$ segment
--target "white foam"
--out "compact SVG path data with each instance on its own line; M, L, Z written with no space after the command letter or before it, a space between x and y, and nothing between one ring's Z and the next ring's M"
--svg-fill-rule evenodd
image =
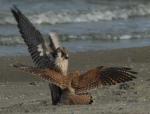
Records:
M110 10L109 8L103 8L105 9L97 8L83 11L77 10L72 11L68 10L62 10L59 12L50 11L42 13L43 14L38 14L30 17L33 22L37 24L47 23L51 24L62 23L81 22L96 22L101 20L105 20L122 19L128 19L130 17L139 16L143 16L150 15L150 6L149 4L145 5L140 4L133 8L128 8L120 9L122 8Z
M82 34L78 35L60 34L59 36L61 39L61 41L74 41L76 40L81 41L85 40L88 41L86 40L92 41L97 40L101 41L108 40L106 41L119 40L123 40L138 39L149 39L150 35L148 34L139 34L141 33L137 34L119 34L121 35L117 34L116 35L114 34L109 34L103 35L105 34L92 33L94 34ZM20 36L12 36L2 37L1 35L0 40L0 45L20 45L25 44L23 40ZM45 39L47 43L47 41L50 42L48 41L50 40L46 39Z
M11 45L24 44L24 42L22 38L18 37L13 37L9 36L11 37L0 37L0 45Z
M26 14L29 19L31 19L32 22L38 24L47 23L51 24L62 23L81 22L89 22L93 21L96 22L102 20L122 19L128 19L129 17L142 16L146 16L150 15L150 4L138 4L133 7L128 7L120 8L122 7L117 8L117 7L112 9L107 6L96 7L94 8L88 9L88 8L84 10L79 9L73 10L67 9L63 9L59 11L54 11L52 10L48 11L38 14L33 14L28 15ZM0 24L8 23L12 24L16 23L12 16L12 15L8 14L10 15L6 14L8 15L0 16L3 18L0 18Z
M123 39L123 40L127 39L131 39L133 37L130 35L123 35L119 37L121 38L119 39Z

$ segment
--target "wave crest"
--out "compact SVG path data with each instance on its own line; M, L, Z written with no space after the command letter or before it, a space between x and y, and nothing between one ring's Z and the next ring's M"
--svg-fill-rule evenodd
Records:
M121 35L117 34L117 35L110 34L104 35L106 34L90 34L74 35L73 35L64 34L60 35L60 38L61 42L65 42L78 41L76 40L81 41L85 41L83 40L90 41L96 41L94 40L102 41L106 41L119 40L123 40L138 39L149 38L150 36L149 34L145 35L147 34L125 34ZM18 36L12 36L2 37L1 35L0 40L0 46L7 45L5 46L18 45L23 45L25 44L22 38ZM48 40L47 38L46 40Z
M126 19L131 18L137 16L150 16L150 4L139 4L132 7L123 7L125 8L120 7L116 7L112 9L108 7L104 6L101 8L96 7L96 8L81 10L75 10L63 9L59 11L49 11L38 14L31 15L28 15L29 19L31 19L32 22L36 24L41 24L45 23L50 24L64 23L81 22L96 22L101 20L105 20L122 19ZM4 14L6 15L0 17L0 24L14 24L16 23L12 16L13 15L8 15Z

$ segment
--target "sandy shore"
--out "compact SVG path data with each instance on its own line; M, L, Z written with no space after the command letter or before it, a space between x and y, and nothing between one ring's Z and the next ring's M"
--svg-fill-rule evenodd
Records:
M101 65L112 66L126 66L130 67L139 72L137 79L132 82L127 83L109 87L105 87L97 89L97 91L92 91L95 101L92 105L88 106L61 106L63 105L56 106L52 106L51 103L50 93L48 87L48 83L36 77L32 77L15 69L10 67L10 63L23 63L33 65L30 56L4 57L0 57L0 114L22 114L26 113L37 114L46 114L53 113L60 114L58 113L71 114L76 114L80 113L85 114L100 114L98 113L107 114L149 114L150 110L150 76L150 47L143 47L141 48L119 49L115 50L99 51L94 52L72 53L70 55L70 71L73 71L79 69L83 71L90 68Z

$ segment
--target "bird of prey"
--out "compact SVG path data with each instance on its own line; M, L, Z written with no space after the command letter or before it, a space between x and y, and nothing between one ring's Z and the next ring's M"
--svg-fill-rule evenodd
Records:
M88 93L90 89L95 88L100 86L109 85L114 85L118 83L121 83L130 81L136 78L135 75L138 73L133 71L132 72L131 68L125 67L107 67L101 66L87 71L87 72L80 74L80 72L71 73L66 76L54 69L41 69L29 66L21 65L23 64L19 64L17 65L12 65L15 67L26 72L28 72L34 75L41 77L41 78L46 80L55 85L59 86L63 91L63 95L61 96L60 103L71 105L84 104L91 104L93 101L92 96Z
M24 14L15 6L14 5L11 9L11 11L14 17L17 22L17 25L19 29L19 31L24 41L28 48L28 50L31 56L33 61L38 68L43 68L41 69L48 68L55 69L64 75L67 75L68 65L68 59L69 57L66 48L60 46L57 33L53 32L50 32L49 35L49 42L46 42L42 35L34 26ZM50 88L52 97L52 104L56 105L59 101L62 93L61 88L53 84L49 84Z

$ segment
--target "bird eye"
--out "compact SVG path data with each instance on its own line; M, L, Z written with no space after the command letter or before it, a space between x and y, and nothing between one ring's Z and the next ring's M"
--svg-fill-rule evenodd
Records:
M53 52L52 55L55 59L57 55L57 53L55 52Z
M69 59L69 56L65 56L65 59Z

